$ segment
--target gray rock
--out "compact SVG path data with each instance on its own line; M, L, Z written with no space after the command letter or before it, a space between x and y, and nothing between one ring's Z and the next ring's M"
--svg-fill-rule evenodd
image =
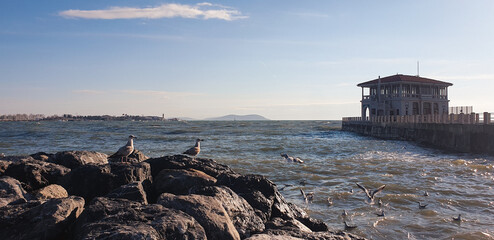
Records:
M142 152L136 149L134 149L134 151L128 156L126 160L124 160L125 162L130 163L137 163L145 161L145 160L149 159L149 157L145 156ZM119 163L123 161L122 160L120 157L114 157L112 158L108 157L108 161L111 162Z
M106 197L111 198L117 198L126 199L138 202L144 204L148 204L147 197L147 195L144 189L143 185L143 181L136 181L138 182L133 182L119 187L110 192Z
M60 185L64 187L70 195L75 195L83 197L88 204L94 197L103 196L107 194L112 191L115 187L114 181L115 175L111 173L111 169L110 165L85 165L80 167L73 170L69 173L60 181Z
M212 197L192 194L184 196L178 196L167 193L162 193L158 199L158 203L168 208L176 209L184 212L195 218L205 230L208 239L223 239L227 240L232 239L240 239L239 233L237 231L225 209L223 207L216 199Z
M57 183L63 176L70 172L70 169L63 166L47 162L31 159L33 158L28 158L10 164L4 174L12 177L18 180L23 184L23 188L28 192L53 184Z
M0 178L0 207L1 207L5 206L11 203L19 203L26 202L28 201L30 197L28 193L22 188L21 183L17 180L13 178L8 176L5 176Z
M64 151L62 152L57 152L54 157L53 161L57 164L62 165L71 169L74 169L81 166L89 164L103 165L108 163L108 155L102 153L91 151Z
M193 158L195 159L182 155L175 155L173 156L166 156L158 158L151 158L144 161L151 165L152 173L153 177L155 177L164 169L194 169L199 170L215 178L216 178L221 174L237 174L227 166L219 163L211 159Z
M68 194L66 190L61 186L56 184L52 184L37 190L33 192L34 196L35 199L40 200L46 200L56 198L67 198Z
M156 193L159 194L167 192L168 193L172 193L178 195L184 195L189 193L189 189L193 187L202 186L211 186L216 183L216 179L208 175L201 171L193 169L164 169L159 173L154 182Z
M196 220L186 213L173 209L169 209L157 204L144 205L140 203L124 199L113 199L101 197L93 199L79 221L75 236L75 239L207 239L203 228Z
M210 196L215 198L225 209L239 234L243 238L249 237L254 233L259 233L264 231L265 227L263 222L261 218L255 214L254 209L250 206L246 200L239 196L229 188L225 186L212 186L208 187L199 187L191 189L191 193L196 194Z
M84 199L72 195L71 197L59 199L51 199L45 202L41 201L30 201L25 203L9 205L0 208L0 239L38 239L42 240L61 239L68 239L70 235L73 225L83 210L84 203Z

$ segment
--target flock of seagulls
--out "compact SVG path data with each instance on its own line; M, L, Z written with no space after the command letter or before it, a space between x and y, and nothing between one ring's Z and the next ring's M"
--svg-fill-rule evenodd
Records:
M361 189L365 194L367 202L371 205L374 204L374 200L377 199L377 204L379 207L379 211L375 213L378 217L384 218L386 216L385 212L381 207L389 205L383 203L381 198L376 198L376 195L383 191L387 185L382 185L374 190L370 190L362 185L356 182L357 187ZM357 228L357 225L352 223L352 219L350 214L344 209L341 215L343 219L344 227L348 230L352 229ZM300 187L300 191L306 204L312 203L315 194L312 192L307 193ZM428 205L428 204L418 201L418 209L425 209ZM454 222L461 223L462 219L461 214L459 214L458 217L453 217L452 219ZM332 197L328 197L327 200L328 205L331 206L334 204ZM429 194L425 190L423 196L427 197ZM349 193L353 195L353 189L350 188Z

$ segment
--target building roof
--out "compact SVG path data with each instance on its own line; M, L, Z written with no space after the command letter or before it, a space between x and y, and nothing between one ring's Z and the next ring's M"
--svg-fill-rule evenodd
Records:
M381 84L386 83L415 83L430 84L447 86L451 86L454 84L450 83L436 80L417 76L414 76L398 74L396 75L389 76L381 78L380 78L380 80ZM357 86L362 87L367 87L372 86L378 84L379 80L379 79L375 79L370 81L364 82L357 85Z

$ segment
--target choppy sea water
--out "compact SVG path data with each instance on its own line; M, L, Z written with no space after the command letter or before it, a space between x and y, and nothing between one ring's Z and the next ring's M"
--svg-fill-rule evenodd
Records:
M68 150L89 150L111 154L126 143L127 135L136 134L135 147L151 157L178 154L192 146L196 138L206 139L202 143L200 157L211 158L232 168L242 174L263 174L277 184L286 199L306 209L312 217L322 219L333 229L344 229L342 214L344 209L349 213L348 222L359 226L349 232L373 239L494 239L494 156L449 153L402 141L389 141L369 138L338 130L341 125L339 121L239 121L232 122L192 121L186 123L180 122L0 122L0 152L9 155L24 155L42 151L50 153ZM376 196L382 198L383 206L367 204L365 194L356 186L356 182L373 189L386 183L386 188ZM304 159L304 164L288 163L279 156L281 152ZM306 205L300 193L300 188L307 192L314 192L314 201ZM417 201L429 204L425 209L419 209ZM457 223L451 219L462 214L463 221ZM379 217L375 214L384 209L385 217ZM334 204L328 205L328 196ZM430 196L423 196L426 190Z

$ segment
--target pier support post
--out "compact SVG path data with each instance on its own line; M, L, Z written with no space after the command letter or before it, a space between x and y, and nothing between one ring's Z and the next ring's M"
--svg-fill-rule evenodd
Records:
M487 112L484 112L484 124L490 124L490 122L491 114Z

